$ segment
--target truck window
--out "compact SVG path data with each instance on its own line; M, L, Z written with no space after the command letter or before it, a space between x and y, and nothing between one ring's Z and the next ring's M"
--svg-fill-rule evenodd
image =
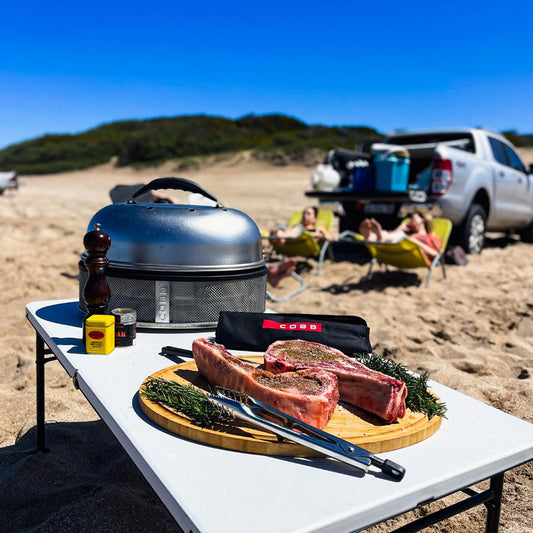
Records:
M506 145L504 145L510 164L508 165L512 167L512 168L522 172L526 174L526 171L522 162L519 157L516 153L510 146Z
M506 153L506 145L500 141L490 136L488 137L490 144L495 160L506 166L510 166Z

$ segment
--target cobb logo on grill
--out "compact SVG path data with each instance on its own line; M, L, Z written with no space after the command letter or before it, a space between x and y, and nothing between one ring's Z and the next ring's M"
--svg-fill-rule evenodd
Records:
M102 331L98 331L94 330L95 331L90 331L88 334L89 337L94 340L99 340L103 338L104 337L104 333Z
M270 320L265 319L263 322L263 329L276 329L283 330L300 331L304 331L321 332L322 328L322 324L318 323L296 322L298 323L280 323Z

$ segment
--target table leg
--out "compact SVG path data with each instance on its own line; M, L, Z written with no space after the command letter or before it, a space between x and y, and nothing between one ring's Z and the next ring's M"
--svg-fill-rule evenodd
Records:
M492 499L486 504L487 512L486 533L497 533L499 528L499 523L503 490L504 480L504 473L501 473L491 478L490 483L490 490L493 495Z
M490 488L482 492L477 492L473 489L468 488L461 491L469 495L469 497L456 503L437 511L433 512L406 525L394 530L394 533L413 533L419 531L472 508L483 504L487 508L486 533L497 533L499 529L499 522L504 479L504 474L500 473L490 478Z
M44 356L47 354L52 353L50 349L45 349L45 343L38 333L36 335L36 420L36 441L37 439L36 447L37 451L45 453L49 451L45 445L45 371L44 367L45 363L55 359L55 357L47 358Z

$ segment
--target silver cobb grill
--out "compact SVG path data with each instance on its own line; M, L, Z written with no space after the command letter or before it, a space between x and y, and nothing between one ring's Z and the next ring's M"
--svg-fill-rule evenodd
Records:
M124 273L111 268L106 272L106 278L110 288L111 296L108 311L121 306L136 309L138 327L153 328L172 328L185 329L217 326L220 310L237 311L263 312L265 307L266 283L265 267L261 267L252 272L210 275L174 276L157 272L134 275L130 270L126 279ZM86 311L82 293L88 276L84 263L80 260L79 265L80 289L80 310Z
M105 206L94 215L87 228L90 232L98 223L101 230L109 234L112 243L107 253L109 264L104 273L112 295L108 304L108 312L115 308L125 307L136 310L138 327L187 329L216 326L221 311L238 311L263 312L265 308L267 271L263 257L260 231L254 221L243 212L221 206L215 197L190 180L170 177L155 179L134 193L130 200ZM174 189L199 194L213 203L209 205L144 203L137 200L145 193L159 189ZM85 264L86 254L82 254L79 264L80 310L86 311L82 295L88 276Z

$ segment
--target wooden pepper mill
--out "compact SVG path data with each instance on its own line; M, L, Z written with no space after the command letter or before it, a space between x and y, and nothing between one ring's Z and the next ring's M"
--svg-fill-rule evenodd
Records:
M83 242L87 253L87 257L84 262L88 272L88 278L84 287L82 296L86 306L87 314L84 321L83 334L83 340L85 343L85 321L87 317L96 314L106 314L107 308L110 298L110 289L105 276L105 271L109 263L106 254L111 244L111 239L109 235L100 229L100 224L97 223L94 230L85 234Z

